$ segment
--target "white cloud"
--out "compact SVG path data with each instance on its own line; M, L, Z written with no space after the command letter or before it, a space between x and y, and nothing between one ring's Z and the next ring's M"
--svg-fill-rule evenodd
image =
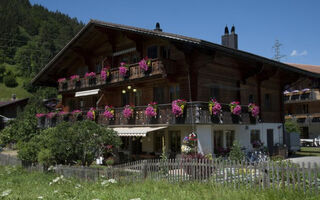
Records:
M305 56L309 53L305 50L300 53L296 50L293 50L290 55L290 56L294 57L292 56Z

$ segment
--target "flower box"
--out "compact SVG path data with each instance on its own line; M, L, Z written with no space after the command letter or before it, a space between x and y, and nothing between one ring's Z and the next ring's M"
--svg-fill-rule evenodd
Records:
M215 124L221 123L221 119L222 109L221 104L216 101L215 99L211 99L208 104L209 110L210 116L211 114L211 119L212 123L217 123Z
M250 121L251 124L255 124L260 112L259 106L254 105L256 104L251 103L248 105L248 109Z
M232 123L237 124L241 123L240 122L240 115L231 114Z
M119 75L125 79L125 80L129 79L130 75L130 72L129 67L126 63L122 62L120 64L119 71Z
M142 71L143 71L145 76L149 76L152 70L152 64L151 59L150 59L147 57L143 58L139 63L139 66Z

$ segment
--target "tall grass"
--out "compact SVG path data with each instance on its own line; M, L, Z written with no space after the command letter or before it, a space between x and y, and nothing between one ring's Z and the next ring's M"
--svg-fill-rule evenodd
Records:
M257 189L224 187L206 183L201 183L195 182L175 184L164 181L147 181L140 183L112 183L102 177L98 182L88 182L75 179L57 178L58 176L52 173L27 172L19 168L11 167L0 167L0 199L77 199L83 199L87 200L96 199L122 199L126 200L138 198L142 200L146 199L151 200L171 200L190 199L194 200L199 199L214 199L235 200L242 199L246 200L283 199L320 199L320 196L310 195L306 195L301 192L284 190L279 191L275 190L261 190Z

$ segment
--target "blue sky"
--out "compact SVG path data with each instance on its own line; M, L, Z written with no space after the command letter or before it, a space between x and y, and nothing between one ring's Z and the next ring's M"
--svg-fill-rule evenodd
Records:
M273 57L274 53L272 47L276 39L282 43L281 53L287 56L280 61L287 62L320 65L320 28L319 24L320 16L320 0L310 0L306 1L300 0L230 0L226 1L210 0L163 0L159 1L143 0L115 0L111 1L107 0L30 0L32 4L40 4L52 11L57 11L67 14L71 17L75 17L86 23L91 19L96 19L104 21L152 29L154 28L156 22L160 22L163 31L174 33L206 40L220 44L225 25L231 27L234 23L239 39L239 49L269 58Z

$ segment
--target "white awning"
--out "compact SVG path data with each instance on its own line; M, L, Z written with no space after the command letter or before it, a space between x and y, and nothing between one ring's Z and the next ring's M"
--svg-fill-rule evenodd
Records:
M89 90L78 92L75 93L75 97L79 97L84 96L94 95L98 94L100 89L96 89L92 90Z
M134 136L145 137L147 133L167 128L168 127L131 127L128 127L124 128L113 128L113 130L117 132L119 137L130 136Z

